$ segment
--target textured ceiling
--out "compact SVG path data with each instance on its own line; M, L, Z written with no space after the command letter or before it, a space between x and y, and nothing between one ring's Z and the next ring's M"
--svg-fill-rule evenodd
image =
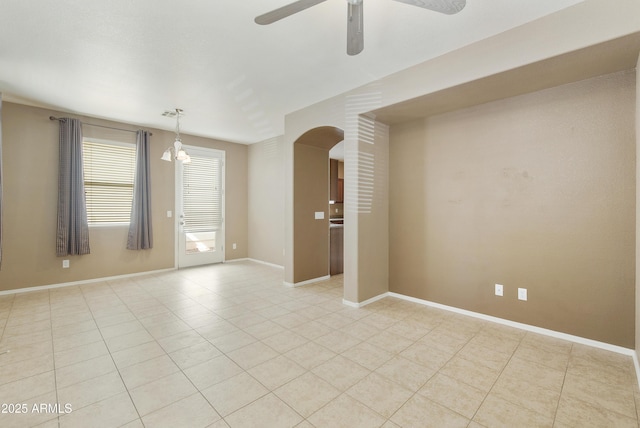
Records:
M466 8L457 15L448 16L389 0L364 0L365 50L354 57L346 55L346 0L331 0L268 26L257 26L253 17L286 4L292 0L190 0L181 2L162 0L20 0L0 0L0 89L6 100L164 129L174 129L174 119L163 117L161 112L179 107L186 111L180 125L185 133L243 143L253 143L283 134L284 115L319 101L575 4L582 0L468 0Z

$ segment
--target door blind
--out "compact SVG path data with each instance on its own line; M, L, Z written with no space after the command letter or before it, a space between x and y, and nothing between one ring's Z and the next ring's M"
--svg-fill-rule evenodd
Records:
M218 158L204 157L196 155L191 155L191 163L183 165L183 198L184 232L189 233L206 232L218 230L222 223L222 161Z

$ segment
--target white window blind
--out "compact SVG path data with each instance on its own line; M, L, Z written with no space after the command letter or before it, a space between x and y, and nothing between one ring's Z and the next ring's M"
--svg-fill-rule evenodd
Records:
M202 157L191 154L191 163L184 164L183 175L183 199L184 229L186 233L208 232L218 230L222 223L222 160L218 158Z
M116 223L129 223L132 204L135 167L135 145L124 143L108 143L84 140L83 145L84 180L87 208L88 224L93 225Z

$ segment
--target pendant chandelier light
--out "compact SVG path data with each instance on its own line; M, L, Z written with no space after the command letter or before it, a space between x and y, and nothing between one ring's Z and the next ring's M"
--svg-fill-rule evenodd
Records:
M168 111L163 114L165 116L176 116L176 129L175 131L176 135L173 147L170 147L165 150L161 158L162 160L171 162L172 158L185 164L192 162L190 157L183 147L180 136L180 116L184 114L182 109L176 108L175 112Z

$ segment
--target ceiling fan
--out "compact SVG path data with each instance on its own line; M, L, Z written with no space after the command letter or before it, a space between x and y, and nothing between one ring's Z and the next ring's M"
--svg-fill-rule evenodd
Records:
M350 55L357 55L364 49L363 23L363 0L347 0L347 53ZM321 3L328 0L297 0L297 1L261 15L255 18L255 22L260 25L267 25ZM459 12L466 6L466 0L394 0L396 1L438 12L451 15Z

